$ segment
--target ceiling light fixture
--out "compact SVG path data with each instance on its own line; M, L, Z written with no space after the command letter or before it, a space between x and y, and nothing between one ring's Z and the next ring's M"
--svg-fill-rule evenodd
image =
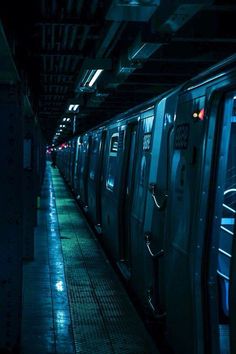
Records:
M97 80L98 78L104 70L105 69L88 69L85 74L81 82L83 84L81 85L92 87Z
M69 112L70 111L76 112L79 107L79 104L70 104L68 108Z

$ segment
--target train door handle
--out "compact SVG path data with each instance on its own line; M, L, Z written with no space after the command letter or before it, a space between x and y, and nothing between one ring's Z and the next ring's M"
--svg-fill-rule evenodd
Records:
M162 319L166 317L166 312L161 312L156 308L155 307L152 302L151 290L149 289L147 292L147 296L148 304L152 311L155 317L159 319Z
M164 254L164 250L162 249L157 252L158 253L153 253L151 249L151 233L147 232L146 232L144 236L145 238L146 245L150 255L153 257L158 258L162 257Z
M161 210L166 206L166 202L168 197L168 195L165 191L158 189L156 184L154 183L150 183L148 188L151 193L153 199L155 204L159 210Z

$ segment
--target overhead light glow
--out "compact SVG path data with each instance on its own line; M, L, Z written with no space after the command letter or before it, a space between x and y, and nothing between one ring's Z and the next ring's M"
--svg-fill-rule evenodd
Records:
M63 118L63 121L66 121L67 119L68 118Z
M96 70L89 82L88 85L90 87L92 87L96 81L103 71L103 69L99 69L97 70Z
M74 112L79 108L79 104L70 104L68 110L70 111L74 111Z
M70 118L67 118L67 122L70 122Z

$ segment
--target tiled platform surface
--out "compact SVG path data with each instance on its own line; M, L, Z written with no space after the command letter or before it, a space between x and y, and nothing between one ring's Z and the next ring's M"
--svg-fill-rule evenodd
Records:
M116 274L106 259L100 246L89 230L77 205L67 188L57 169L51 171L48 166L43 192L43 203L36 238L36 260L31 264L26 265L24 282L25 286L23 326L23 354L42 354L53 353L68 354L72 353L89 354L158 354L157 350L152 342L129 299ZM55 199L59 226L58 227L55 211ZM58 269L55 274L54 264L58 264ZM54 188L52 188L51 173ZM48 239L43 243L42 238ZM65 262L63 267L62 256ZM40 289L36 289L38 285Z
M60 239L60 235L56 210L55 199L51 176L50 167L48 167L46 173L41 196L41 206L38 215L38 224L35 235L35 260L24 264L23 291L22 341L22 354L73 354L75 353L67 291L64 273L64 264L62 254Z

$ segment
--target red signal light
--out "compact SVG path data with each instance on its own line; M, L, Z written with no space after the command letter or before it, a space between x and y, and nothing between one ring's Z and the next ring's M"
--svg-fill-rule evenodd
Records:
M194 119L202 121L204 120L204 116L205 112L203 107L200 111L196 112L193 113L193 118L196 118Z
M202 122L204 119L204 115L205 111L204 113L204 108L202 108L199 113L198 116L198 117Z

